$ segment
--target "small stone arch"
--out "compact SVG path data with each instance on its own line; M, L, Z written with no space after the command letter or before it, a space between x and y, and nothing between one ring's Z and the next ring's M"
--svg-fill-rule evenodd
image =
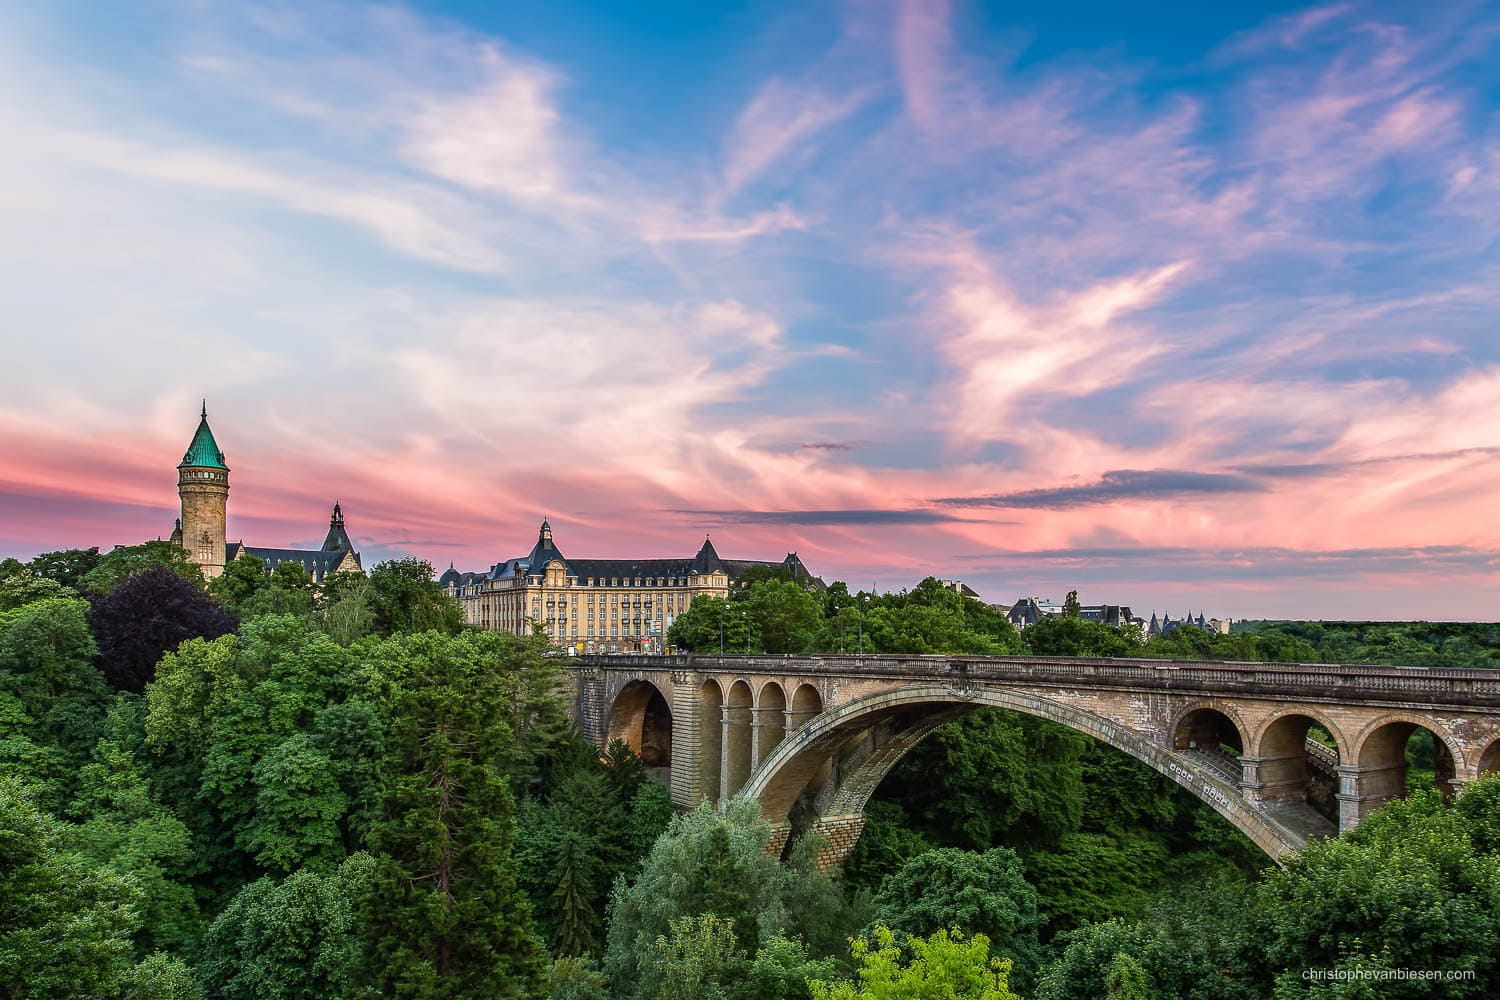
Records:
M738 678L730 687L725 701L724 764L724 780L723 795L726 799L738 793L750 776L752 764L753 715L754 702L751 686L744 678Z
M639 755L648 768L670 768L672 721L671 711L663 694L652 682L642 679L635 679L626 684L616 696L609 713L607 731L609 741L620 739Z
M1351 742L1340 726L1316 706L1300 704L1280 714L1267 717L1250 733L1250 749L1246 751L1259 756L1267 731L1281 721L1294 716L1305 717L1320 726L1329 733L1334 742L1338 756L1341 761L1350 761L1354 759Z
M1202 759L1238 787L1243 775L1241 760L1245 751L1245 727L1232 707L1216 701L1200 701L1190 704L1177 714L1171 729L1174 750L1192 754Z
M1349 763L1343 734L1319 713L1300 705L1264 721L1255 735L1253 745L1245 763L1246 794L1260 806L1278 815L1300 816L1307 822L1328 822L1332 833L1340 821L1340 765ZM1337 747L1332 751L1308 737L1313 724L1323 727L1334 741Z
M714 678L707 678L700 687L698 695L699 727L701 738L698 798L706 798L711 802L717 802L721 797L723 738L723 716L724 694L719 684Z
M1408 724L1415 728L1424 728L1433 734L1438 745L1446 749L1456 767L1461 771L1469 765L1461 747L1450 734L1437 724L1435 719L1414 713L1397 711L1383 714L1365 725L1359 732L1353 742L1355 749L1351 759L1357 762L1363 756L1370 738L1383 727L1395 723Z
M794 731L804 726L823 711L823 699L817 688L810 683L803 683L794 691L789 710L788 730Z
M1306 840L1295 831L1250 807L1234 787L1203 765L1163 747L1109 719L1034 695L987 687L962 691L946 686L913 686L866 696L825 712L784 742L755 772L742 793L760 799L766 818L774 824L786 823L789 812L815 775L827 774L832 757L864 732L870 751L839 765L835 778L840 787L819 793L820 815L825 817L857 815L881 779L913 745L938 726L981 707L1002 708L1044 718L1099 739L1147 764L1195 793L1276 860L1300 848ZM886 735L882 741L867 738L878 730Z
M1478 756L1476 766L1476 775L1482 777L1492 773L1500 773L1500 737L1496 737Z
M1362 819L1388 801L1406 796L1407 790L1407 772L1406 749L1411 736L1418 728L1427 730L1434 738L1434 783L1447 802L1456 791L1452 781L1459 773L1467 773L1467 762L1461 749L1434 719L1407 712L1393 712L1382 715L1368 723L1357 736L1355 762L1359 768L1359 818Z
M756 758L763 759L773 752L787 734L787 702L783 687L773 679L763 684L757 695L754 724L756 728Z

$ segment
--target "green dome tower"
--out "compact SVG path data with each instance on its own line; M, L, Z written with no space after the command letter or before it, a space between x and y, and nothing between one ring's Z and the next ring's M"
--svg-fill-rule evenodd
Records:
M226 518L229 470L207 421L205 400L198 427L178 468L181 506L181 543L191 559L199 565L207 578L217 577L224 571L226 552Z

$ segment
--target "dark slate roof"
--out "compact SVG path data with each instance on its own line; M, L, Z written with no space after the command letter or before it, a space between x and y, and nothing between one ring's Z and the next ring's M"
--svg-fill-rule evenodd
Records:
M274 571L281 562L296 562L302 564L313 576L325 576L335 571L348 553L340 551L304 550L285 548L264 548L238 545L234 547L236 557L241 552L262 559L269 570ZM231 558L226 550L226 558Z
M206 418L206 402L198 426L179 467L202 467L217 468L229 471L223 454L215 440Z
M340 504L336 501L333 507L329 530L321 547L323 551L353 552L352 542L346 532Z

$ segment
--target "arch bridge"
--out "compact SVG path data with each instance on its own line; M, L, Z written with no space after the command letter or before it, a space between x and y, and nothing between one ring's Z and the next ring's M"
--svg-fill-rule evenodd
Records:
M839 864L859 837L865 803L884 777L915 744L939 726L985 706L1019 711L1075 729L1131 755L1193 792L1276 860L1316 838L1352 828L1375 808L1406 791L1408 737L1420 726L1433 734L1436 781L1447 796L1485 772L1500 770L1500 672L1424 668L1029 657L897 656L609 656L582 656L576 663L575 722L601 748L616 737L631 745L669 786L675 803L683 809L743 793L757 798L776 832L771 849L782 850L795 829L817 831L829 841L820 863Z

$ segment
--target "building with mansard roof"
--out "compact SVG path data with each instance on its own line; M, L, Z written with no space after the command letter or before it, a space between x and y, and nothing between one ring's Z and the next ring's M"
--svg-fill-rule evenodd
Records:
M660 652L664 647L666 633L676 616L686 610L698 595L726 598L732 583L756 567L787 572L792 578L821 589L823 585L792 552L780 561L722 559L708 537L694 556L684 558L607 559L565 557L555 542L549 521L543 519L535 544L526 556L499 561L484 572L459 572L452 566L439 577L439 583L462 604L467 623L493 630L529 635L534 623L541 625L552 641L585 652Z
M360 557L346 531L341 505L335 501L327 534L320 549L268 548L227 541L227 503L230 471L207 420L205 400L196 431L177 470L181 514L170 537L173 543L183 547L209 578L220 576L228 562L245 555L260 558L272 572L281 564L295 562L306 568L315 583L338 571L362 572Z

